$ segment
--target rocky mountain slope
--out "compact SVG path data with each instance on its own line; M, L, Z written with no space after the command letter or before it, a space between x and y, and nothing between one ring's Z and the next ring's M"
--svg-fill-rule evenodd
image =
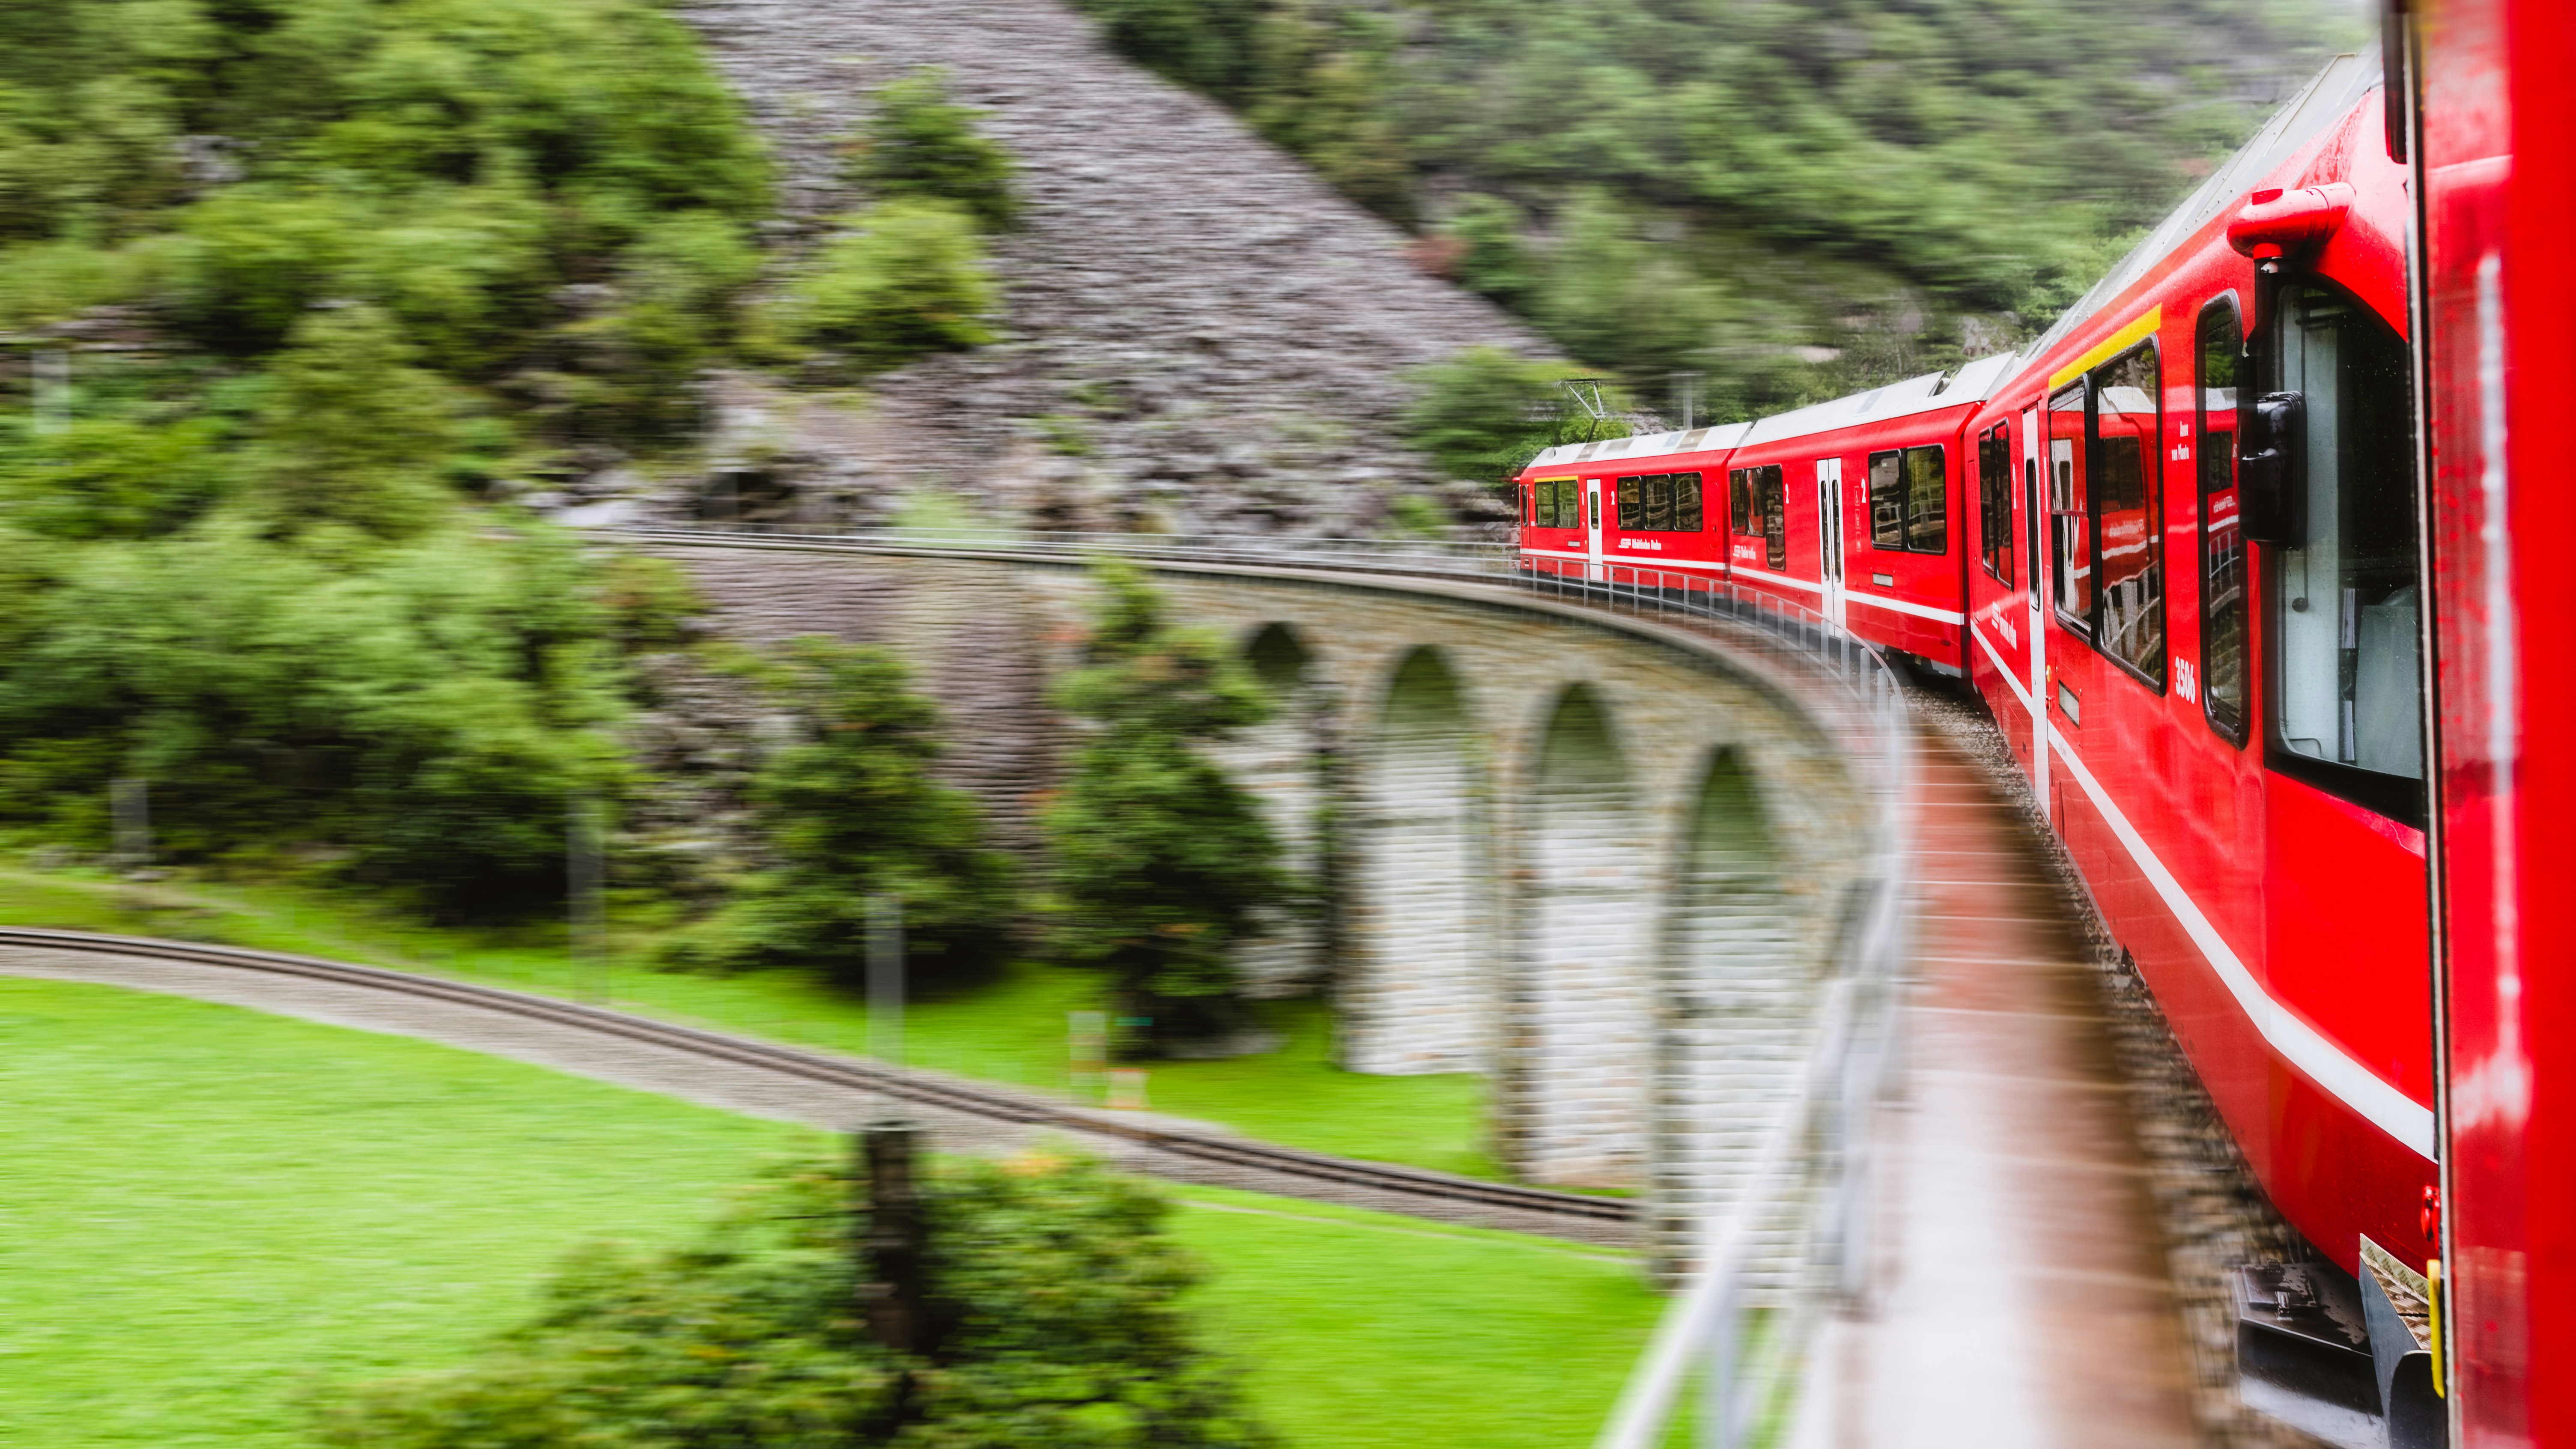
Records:
M744 375L722 383L710 494L673 500L679 510L888 522L925 491L946 491L981 518L1065 528L1158 528L1346 533L1379 527L1394 495L1445 487L1433 468L1396 439L1406 371L1478 344L1544 357L1553 350L1497 308L1420 271L1401 232L1340 197L1217 105L1110 55L1092 22L1053 0L957 0L933 6L884 0L697 0L675 12L696 28L779 152L786 229L813 232L858 199L840 179L841 141L861 122L873 89L925 65L945 68L955 98L988 111L983 127L1020 161L1025 222L996 246L1008 304L1000 343L873 378L864 408L824 404ZM1445 489L1461 513L1480 504L1476 489Z

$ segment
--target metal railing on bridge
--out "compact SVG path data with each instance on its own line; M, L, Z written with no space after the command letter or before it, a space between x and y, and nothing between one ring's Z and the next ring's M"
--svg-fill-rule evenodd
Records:
M1897 998L1910 958L1912 722L1899 671L1882 652L1811 608L1704 573L1607 562L1580 573L1538 572L1512 544L1434 540L1013 531L994 529L842 529L800 524L716 523L615 529L619 535L686 543L752 538L872 551L1059 559L1109 555L1180 563L1427 577L1477 582L1690 634L1782 667L1777 678L1837 741L1875 797L1875 823L1857 911L1845 919L1834 972L1796 1091L1764 1139L1740 1193L1702 1225L1698 1252L1596 1444L1596 1449L1651 1449L1664 1444L1694 1382L1700 1387L1693 1436L1704 1449L1777 1442L1794 1422L1810 1380L1812 1345L1826 1316L1860 1300L1868 1289L1872 1119L1899 1044Z

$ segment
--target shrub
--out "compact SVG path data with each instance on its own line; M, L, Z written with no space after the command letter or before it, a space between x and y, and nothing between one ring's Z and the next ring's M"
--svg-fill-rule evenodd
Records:
M109 416L74 420L58 432L30 436L21 447L0 449L0 507L25 530L59 540L144 537L164 533L196 516L222 492L226 469L216 450L223 432L217 420L201 417L166 419Z
M579 431L622 438L668 436L685 430L700 406L689 389L702 369L737 346L739 302L761 271L761 257L736 222L709 211L679 213L648 225L624 254L611 307L567 326L558 335L580 358L593 381L575 412Z
M365 249L355 200L330 191L270 183L252 183L221 189L175 218L182 245L177 300L178 314L197 339L217 349L239 353L261 353L280 345L312 304L342 291L341 274Z
M1053 938L1066 959L1105 971L1120 1017L1148 1022L1126 1045L1141 1051L1233 1031L1244 1022L1232 949L1255 932L1262 908L1292 899L1296 888L1278 867L1279 847L1253 798L1204 755L1202 748L1266 717L1269 698L1218 638L1168 624L1161 600L1132 565L1111 562L1096 573L1104 595L1082 669L1065 678L1057 697L1064 708L1094 725L1061 793L1044 814L1060 911Z
M322 1408L323 1441L368 1449L588 1449L817 1449L898 1444L931 1449L1017 1449L1044 1444L1106 1449L1249 1449L1274 1442L1249 1413L1230 1368L1204 1347L1181 1301L1201 1274L1160 1229L1169 1207L1153 1189L1086 1163L1032 1155L1002 1164L953 1164L925 1182L933 1340L924 1352L900 1356L858 1335L859 1268L849 1250L859 1235L844 1180L816 1165L775 1173L692 1246L651 1257L599 1246L572 1257L547 1289L541 1310L462 1370L383 1381L334 1395Z
M851 177L881 200L912 198L951 201L989 230L1007 229L1018 219L1019 202L1011 184L1015 168L1006 150L974 129L981 112L949 102L944 73L932 68L883 87L877 95L877 109L852 158Z
M623 651L636 653L666 651L682 647L691 636L691 621L706 612L706 606L683 569L668 559L620 551L608 557L601 571L601 600L610 615L614 640Z
M758 769L752 792L765 844L777 863L745 881L732 902L678 939L671 951L680 964L727 968L787 964L817 966L855 985L865 980L869 896L889 895L902 902L908 960L916 980L933 987L971 979L997 967L1009 945L1015 913L1007 861L985 847L975 806L964 793L931 780L927 769L938 753L935 706L909 689L904 669L884 652L818 637L795 640L771 659L749 661L744 672L791 715L798 737L770 752Z
M1416 395L1403 414L1407 440L1454 478L1491 483L1509 478L1542 448L1565 442L1624 436L1628 428L1616 415L1597 420L1575 407L1557 380L1570 371L1560 365L1529 362L1492 348L1471 348L1413 374Z
M912 200L887 202L848 219L853 230L826 245L807 273L793 285L787 304L791 334L798 340L833 348L863 370L881 370L929 353L970 348L993 340L987 321L999 301L977 234L967 214L949 202Z
M1459 283L1507 308L1523 309L1534 295L1543 269L1533 258L1520 236L1527 220L1519 209L1507 200L1485 195L1471 195L1461 200L1446 231L1462 248L1454 269Z

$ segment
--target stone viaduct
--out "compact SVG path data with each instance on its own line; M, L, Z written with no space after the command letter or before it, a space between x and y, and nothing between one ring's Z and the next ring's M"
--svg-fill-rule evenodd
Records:
M1668 1264L1748 1165L1752 1147L1790 1095L1869 862L1871 796L1835 740L1770 668L1713 644L1484 584L1145 561L1180 619L1227 635L1287 707L1225 749L1240 778L1263 796L1298 866L1325 884L1326 911L1281 923L1242 963L1264 992L1329 992L1341 1065L1365 1073L1481 1072L1491 1084L1488 1128L1499 1157L1529 1182L1638 1192L1647 1200L1647 1240ZM754 642L819 633L893 648L949 710L953 778L985 797L1007 837L1022 841L1069 737L1045 705L1045 681L1080 649L1095 587L1069 557L895 551L779 541L698 545L664 539L650 546L690 570L730 636Z

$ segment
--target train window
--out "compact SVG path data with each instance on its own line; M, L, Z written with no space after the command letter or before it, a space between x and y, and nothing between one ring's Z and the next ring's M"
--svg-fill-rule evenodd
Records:
M1868 489L1873 547L1882 550L1901 550L1905 548L1905 491L1900 452L1888 451L1870 454L1868 461Z
M2152 684L2164 685L2166 658L2161 520L2160 365L2152 340L2096 369L2089 472L2097 569L2095 637L2098 648Z
M1618 480L1618 513L1621 530L1636 532L1698 532L1702 529L1701 475L1696 474L1652 475Z
M1578 490L1577 480L1562 478L1539 480L1533 485L1534 501L1534 524L1541 527L1568 528L1578 526L1577 502Z
M1758 497L1757 505L1766 546L1766 561L1769 568L1779 570L1787 568L1786 497L1783 468L1775 464L1749 470Z
M2197 337L2198 366L2195 451L2200 504L2201 592L2202 625L2199 690L2206 718L2219 734L2241 746L2246 738L2248 667L2247 635L2248 577L2237 490L2237 394L2243 346L2242 323L2233 295L2213 300L2200 315Z
M2047 460L2051 561L2051 597L2058 620L2074 632L2089 635L2092 627L2092 544L2085 472L2085 428L2089 388L2082 379L2051 396Z
M1911 551L1930 554L1947 553L1947 487L1945 450L1937 445L1905 448L1902 463L1907 489L1907 546Z
M1947 552L1946 483L1944 450L1936 445L1869 454L1868 488L1873 547L1885 551L1907 551L1937 554Z
M1749 476L1750 470L1736 469L1729 472L1729 516L1731 532L1740 535L1754 532L1751 502L1752 490Z
M2014 586L2014 547L2012 493L2013 476L2008 425L1998 424L1978 438L1980 553L1987 572L2008 588Z
M2421 822L2423 758L2418 630L2420 607L2408 351L2395 331L2346 294L2319 281L2299 280L2282 284L2270 357L2279 387L2305 396L2304 492L2291 509L2299 543L2278 548L2267 605L2274 662L2269 762L2390 817Z

